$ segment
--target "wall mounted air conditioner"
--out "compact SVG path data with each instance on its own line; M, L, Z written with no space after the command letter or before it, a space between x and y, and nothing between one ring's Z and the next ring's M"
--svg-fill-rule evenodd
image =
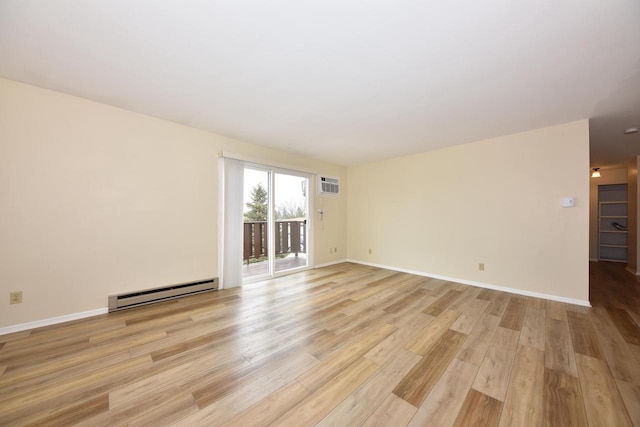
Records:
M318 195L326 195L324 194L332 195L339 195L340 191L340 185L339 178L324 176L318 176Z

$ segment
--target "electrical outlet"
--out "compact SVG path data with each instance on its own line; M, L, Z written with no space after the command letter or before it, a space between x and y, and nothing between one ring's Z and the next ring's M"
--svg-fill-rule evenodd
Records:
M338 248L336 246L334 249L334 253L337 253L338 252Z
M10 293L10 304L17 304L22 303L22 291L16 291Z
M368 250L369 255L370 254L372 254L372 250L370 247Z
M478 267L480 271L484 271L485 269L485 265L484 263L480 263L479 262Z

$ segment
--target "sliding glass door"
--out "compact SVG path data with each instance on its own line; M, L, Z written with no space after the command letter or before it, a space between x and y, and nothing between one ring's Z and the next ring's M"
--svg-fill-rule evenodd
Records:
M309 253L308 248L310 243L309 224L309 200L308 193L310 177L306 174L252 164L245 164L244 171L243 199L244 213L242 244L243 251L242 274L244 282L272 276L293 270L306 268L309 264Z
M308 210L307 191L309 187L309 179L305 177L281 173L274 173L274 216L274 261L276 273L289 270L308 266L307 248L308 240L307 226L308 222Z

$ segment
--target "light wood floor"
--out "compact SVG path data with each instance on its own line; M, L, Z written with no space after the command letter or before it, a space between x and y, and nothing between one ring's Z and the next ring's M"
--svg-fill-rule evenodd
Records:
M15 334L0 336L0 425L112 425L247 426L251 425L394 426L493 426L553 425L558 426L640 426L640 284L618 264L599 263L591 266L593 309L519 296L347 263L310 271L270 281Z

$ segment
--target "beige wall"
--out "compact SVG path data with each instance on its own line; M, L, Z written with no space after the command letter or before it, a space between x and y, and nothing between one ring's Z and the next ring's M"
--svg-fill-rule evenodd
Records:
M588 301L589 141L587 120L571 123L351 168L349 172L348 246L350 259L420 272L582 301ZM575 208L561 208L561 197L575 197ZM478 265L485 262L486 271L479 271Z
M590 260L598 260L598 186L602 185L623 184L627 184L627 168L601 169L601 178L590 178L589 229L589 256Z
M107 295L218 276L218 152L225 150L265 160L304 168L341 178L346 192L346 168L240 142L207 132L113 107L7 80L0 79L0 309L0 327L107 307ZM316 221L315 263L322 264L346 258L346 193L338 198L323 198L324 222ZM9 291L23 290L23 304L9 305ZM339 247L338 254L329 254L329 247Z
M342 196L315 198L315 207L326 211L322 223L315 214L315 264L325 264L348 257L356 260L580 300L588 299L587 270L588 124L583 121L357 167L350 169L248 144L200 130L86 100L0 79L0 280L0 328L60 316L104 308L110 294L218 276L218 153L222 150L339 177L342 181ZM8 292L22 289L25 302L9 306ZM560 197L576 196L576 208L562 209ZM484 273L477 270L479 261L487 264ZM338 247L338 253L330 254L329 247Z

